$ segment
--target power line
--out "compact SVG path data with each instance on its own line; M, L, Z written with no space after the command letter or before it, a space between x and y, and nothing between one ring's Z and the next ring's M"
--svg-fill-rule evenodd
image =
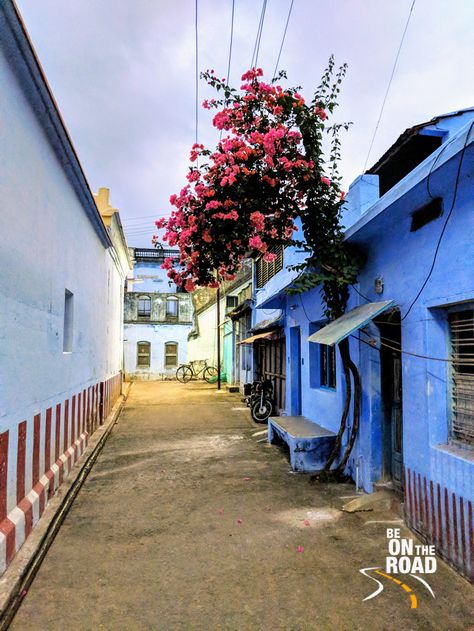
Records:
M288 27L293 7L294 1L295 0L291 0L291 4L290 5L288 14L282 39L275 67L273 74L273 78L275 78L277 73L278 68L283 47L285 40Z
M232 0L231 28L230 31L230 39L228 59L227 75L226 79L227 85L230 85L230 72L232 55L233 41L234 22L235 0ZM223 133L223 129L220 129L219 139L221 141ZM225 105L227 106L229 100L225 100Z
M267 0L263 0L261 13L255 42L254 47L251 64L251 68L256 67L258 61L258 57L260 45L261 35L262 33L265 16Z
M407 20L398 49L395 60L390 77L381 108L379 116L370 145L363 169L365 173L367 166L370 155L383 113L386 102L390 89L404 40L409 24L413 10L416 0L413 0L412 3Z
M452 363L456 365L463 365L472 366L474 365L474 361L470 360L462 361L450 358L443 358L428 356L407 351L400 348L394 347L384 342L380 341L380 346L383 346L391 350L407 355L423 359L448 363ZM376 345L376 340L367 341L352 334L350 336L358 341L363 343L376 350L379 350ZM385 337L380 339L386 339Z
M199 111L199 50L198 27L198 0L195 0L195 143L198 144L198 133Z
M124 224L130 224L128 223L139 221L137 222L143 223L142 219L143 220L148 219L152 219L156 217L165 216L169 215L169 211L165 211L167 212L155 213L148 215L132 217L129 219L123 219L122 222Z
M444 235L450 218L454 209L458 191L461 169L470 134L474 125L474 120L473 120L466 135L466 139L461 153L458 167L456 177L452 201L450 209L447 215L436 246L429 271L421 287L402 319L403 320L406 318L422 293L430 278L434 269L441 244Z
M232 10L231 19L230 40L229 49L228 62L227 75L226 79L227 85L230 85L230 73L232 54L233 42L234 20L235 0L232 0Z

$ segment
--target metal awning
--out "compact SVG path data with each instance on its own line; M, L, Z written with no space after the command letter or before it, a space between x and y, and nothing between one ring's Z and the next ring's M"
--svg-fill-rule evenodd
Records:
M239 342L236 344L251 344L257 340L260 339L268 339L274 336L275 332L274 329L273 331L269 331L267 332L254 335Z
M325 326L315 333L308 337L308 341L332 346L338 343L355 331L361 328L390 307L394 305L394 299L389 301L370 303L357 307L349 311L339 318Z
M284 326L284 317L281 310L279 310L278 314L273 317L259 322L252 327L251 332L255 334L260 332L264 332L269 330L273 330L277 327Z

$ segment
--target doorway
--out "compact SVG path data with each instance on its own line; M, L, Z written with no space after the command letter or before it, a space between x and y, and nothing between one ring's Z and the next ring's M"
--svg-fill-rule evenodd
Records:
M290 328L290 353L289 355L290 361L291 381L290 379L291 395L291 404L290 415L297 416L301 415L302 404L301 379L301 331L299 326Z
M256 375L257 379L270 379L274 387L274 394L275 414L281 414L285 409L286 377L286 363L285 340L283 332L279 336L269 340L258 340L254 346L254 353L256 350Z
M382 479L386 482L391 482L396 489L402 491L404 478L403 471L403 400L402 377L401 330L400 310L394 309L374 320L379 329L381 338L380 355L381 397L382 421Z

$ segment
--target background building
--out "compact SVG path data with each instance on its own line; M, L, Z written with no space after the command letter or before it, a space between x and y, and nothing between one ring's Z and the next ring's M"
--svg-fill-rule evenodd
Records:
M121 390L123 285L128 269L128 254L116 211L104 224L73 146L37 58L13 4L0 3L0 82L2 86L0 146L0 260L3 272L0 279L0 573L4 570L40 518L48 501L85 447L89 436L108 413Z
M242 349L238 343L247 332L247 328L250 317L250 309L252 288L252 270L251 261L247 260L244 264L242 269L233 281L221 281L219 306L217 302L217 290L210 288L199 288L193 294L193 299L195 310L193 329L189 336L189 359L200 362L206 360L208 364L217 367L217 345L218 333L220 337L221 361L221 375L225 377L226 383L239 385L247 380L253 380L253 372L252 359L250 353ZM220 322L219 333L217 327L217 311L219 307Z
M178 366L188 361L188 336L192 327L193 307L191 294L177 291L176 285L167 277L167 272L160 267L167 257L178 258L178 251L160 248L132 248L134 276L128 282L128 290L125 295L124 306L124 359L126 380L174 378Z

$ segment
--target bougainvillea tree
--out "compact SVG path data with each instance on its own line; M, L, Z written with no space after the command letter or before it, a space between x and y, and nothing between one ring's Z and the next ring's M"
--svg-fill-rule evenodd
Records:
M170 201L174 209L168 219L156 222L157 228L165 228L164 241L179 248L179 259L165 261L169 277L190 292L198 285L217 286L219 277L230 281L239 270L244 258L254 252L270 263L275 257L271 250L276 245L298 244L308 252L307 260L297 268L300 274L291 291L300 292L320 286L326 314L330 320L339 317L346 309L350 285L356 281L359 259L345 241L340 216L344 196L337 169L340 153L339 131L349 125L331 123L346 65L335 71L332 57L311 102L306 103L298 88L284 88L278 83L287 76L282 72L270 82L264 82L262 69L252 68L243 75L240 90L230 87L211 70L201 75L222 97L204 101L203 108L214 110L213 124L222 134L216 148L211 150L198 143L192 147L187 183L179 194L171 196ZM351 395L351 373L355 384L353 436L337 470L343 470L357 433L360 383L356 367L350 359L349 346L346 340L340 346L346 380L346 400L336 447L328 462L328 470L338 454L349 411ZM295 220L300 217L304 235L295 235Z

